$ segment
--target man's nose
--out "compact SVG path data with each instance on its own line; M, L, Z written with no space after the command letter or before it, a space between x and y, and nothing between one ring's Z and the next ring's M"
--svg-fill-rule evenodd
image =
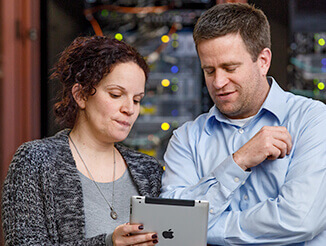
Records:
M228 78L225 71L221 70L216 70L215 73L214 80L212 81L213 85L216 89L220 89L224 87L228 82Z

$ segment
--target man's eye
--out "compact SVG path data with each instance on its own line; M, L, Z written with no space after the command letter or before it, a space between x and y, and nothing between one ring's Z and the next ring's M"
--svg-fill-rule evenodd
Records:
M210 75L214 73L214 70L204 70L204 72L208 75Z
M229 67L224 69L226 70L224 71L230 72L234 72L235 71L237 67Z

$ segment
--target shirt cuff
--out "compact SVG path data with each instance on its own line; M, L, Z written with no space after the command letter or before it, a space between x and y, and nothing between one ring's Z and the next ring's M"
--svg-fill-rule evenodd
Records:
M105 240L106 246L113 246L112 237L112 233L109 234L108 233Z
M213 173L217 180L224 186L231 191L237 190L236 189L240 186L244 184L244 183L251 173L252 172L245 171L236 164L233 159L232 155L231 155L223 161L219 166L214 169Z

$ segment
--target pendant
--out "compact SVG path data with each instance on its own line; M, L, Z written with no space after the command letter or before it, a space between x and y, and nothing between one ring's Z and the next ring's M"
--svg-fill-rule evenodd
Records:
M110 214L111 218L114 220L116 220L118 216L116 212L112 210Z

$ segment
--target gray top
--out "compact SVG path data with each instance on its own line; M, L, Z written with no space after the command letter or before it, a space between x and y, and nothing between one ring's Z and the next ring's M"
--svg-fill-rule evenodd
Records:
M113 220L110 215L111 210L93 182L93 181L79 172L79 175L81 180L84 200L85 222L85 237L90 238L105 233L109 234L113 232L116 227L129 221L130 207L130 197L134 195L140 195L132 179L128 170L126 170L122 176L115 181L115 195L114 208L118 215L118 220ZM103 183L97 182L97 184L110 204L112 205L112 192L113 182Z

